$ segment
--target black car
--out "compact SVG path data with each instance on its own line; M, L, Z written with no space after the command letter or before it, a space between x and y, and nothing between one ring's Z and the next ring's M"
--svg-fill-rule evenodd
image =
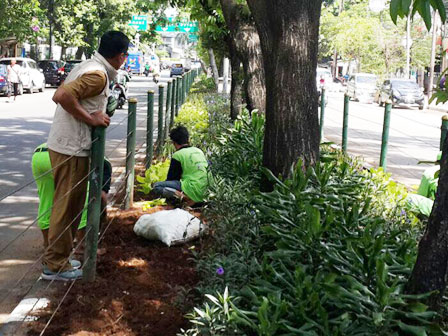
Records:
M7 65L1 64L0 64L0 95L7 95L8 93L9 88L7 74Z
M62 83L64 73L63 68L64 63L62 61L54 60L42 60L38 62L38 66L42 69L44 74L46 83L54 86L58 86Z
M83 61L81 60L67 60L65 64L63 69L64 71L64 79L65 79L72 69L77 65Z
M170 77L176 76L180 76L184 74L184 69L183 64L179 64L181 63L177 64L173 64L171 67L170 73Z
M378 97L378 102L381 107L389 98L392 102L393 106L404 105L418 105L419 109L424 109L424 95L422 90L415 81L404 79L392 79L388 80L385 80L380 89Z

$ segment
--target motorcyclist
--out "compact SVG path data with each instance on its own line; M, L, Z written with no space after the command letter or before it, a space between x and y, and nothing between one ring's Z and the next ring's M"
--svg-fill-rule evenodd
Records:
M145 64L145 68L144 72L145 76L148 76L151 70L151 68L149 64L147 63Z

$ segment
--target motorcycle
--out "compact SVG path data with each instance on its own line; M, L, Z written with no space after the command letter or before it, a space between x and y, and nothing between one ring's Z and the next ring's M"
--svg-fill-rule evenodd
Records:
M127 100L128 88L128 83L130 79L126 71L119 71L115 80L111 84L111 89L112 95L117 101L117 109L121 109L123 107Z

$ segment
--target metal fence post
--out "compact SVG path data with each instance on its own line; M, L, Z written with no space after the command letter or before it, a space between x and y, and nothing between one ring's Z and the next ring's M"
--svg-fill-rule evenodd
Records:
M100 223L101 211L101 193L103 181L104 154L105 150L105 127L94 127L92 134L92 145L90 159L91 159L90 170L93 170L89 177L89 191L88 196L87 225L84 257L85 263L83 273L83 281L92 282L95 280L96 272L96 267L98 240L98 235Z
M175 108L175 114L177 117L180 105L180 92L182 83L181 82L181 76L176 76L176 87Z
M325 106L325 98L326 100L325 94L325 90L323 87L321 90L320 113L321 111L320 116L320 141L321 143L324 137L324 124Z
M159 85L159 89L158 108L158 127L157 148L157 156L160 156L162 150L163 142L163 134L164 114L164 87L163 85Z
M171 101L170 120L170 129L173 127L174 123L175 110L176 106L175 107L176 102L176 98L177 82L177 78L174 78L172 84L172 97Z
M170 79L167 84L167 93L166 100L165 119L164 134L163 141L165 142L167 138L169 133L170 117L171 102L172 98L171 96L172 94L172 82Z
M135 156L136 134L136 126L137 98L130 98L128 103L129 109L128 114L127 135L126 158L126 175L127 179L124 209L129 209L133 204L134 178L135 173L134 169L135 163Z
M342 151L346 154L347 148L348 126L349 108L349 97L346 93L344 96L344 104L343 121L342 140Z
M392 107L392 103L389 99L386 103L385 107L384 116L383 128L382 139L381 149L380 160L380 167L382 167L386 171L387 161L388 140L389 136L390 116Z
M185 73L182 77L182 105L184 104L186 100L187 90L187 82L186 78L187 76Z
M146 155L145 166L147 170L151 166L153 155L153 147L154 143L153 139L154 127L154 91L150 90L147 94L147 122L146 145Z
M445 141L448 130L448 116L446 115L445 114L442 118L441 132L440 147L441 152L443 149L443 145Z

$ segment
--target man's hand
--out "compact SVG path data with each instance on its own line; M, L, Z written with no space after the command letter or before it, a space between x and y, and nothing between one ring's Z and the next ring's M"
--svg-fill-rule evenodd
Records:
M106 114L101 111L96 111L90 115L91 119L89 123L90 125L95 127L98 126L106 127L109 126L110 122L110 117Z

